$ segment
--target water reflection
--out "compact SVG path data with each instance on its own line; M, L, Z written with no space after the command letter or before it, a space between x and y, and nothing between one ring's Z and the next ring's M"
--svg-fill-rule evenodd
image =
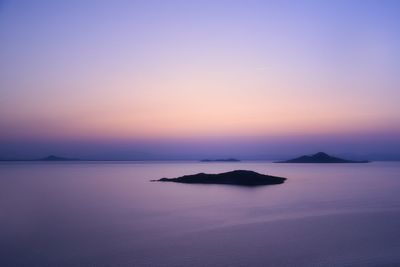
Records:
M400 224L400 198L398 192L400 184L400 163L383 162L359 165L343 164L327 165L287 164L283 165L263 162L219 163L81 163L0 163L0 219L2 224L0 257L4 266L218 266L347 266L375 266L400 262L400 238L398 231ZM148 180L202 172L213 173L229 171L235 169L247 169L266 174L288 177L287 181L281 185L251 188L220 185L199 185L168 183L152 183Z

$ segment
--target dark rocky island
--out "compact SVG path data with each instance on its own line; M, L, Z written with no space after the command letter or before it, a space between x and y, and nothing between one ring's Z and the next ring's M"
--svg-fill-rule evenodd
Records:
M51 155L49 156L48 156L39 160L43 161L76 161L79 159L69 158L62 157Z
M228 158L226 159L204 159L200 161L202 162L240 162L240 160L233 158Z
M340 158L331 156L323 152L319 152L315 154L308 156L309 155L300 156L300 157L284 161L279 161L274 163L367 163L370 161L358 161L342 159Z
M175 178L164 178L157 180L153 180L151 181L168 182L186 183L193 184L225 184L229 185L252 186L271 185L284 183L287 178L280 177L261 174L253 171L243 170L237 170L218 174L210 174L200 173L192 175L186 175L181 177Z

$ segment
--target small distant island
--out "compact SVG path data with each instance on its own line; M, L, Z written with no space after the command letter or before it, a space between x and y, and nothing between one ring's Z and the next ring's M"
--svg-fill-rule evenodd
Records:
M80 159L71 158L61 157L53 155L49 155L49 156L39 159L41 161L76 161Z
M284 161L279 161L274 163L367 163L370 161L362 160L364 161L359 161L343 159L337 157L331 156L323 152L319 152L313 155L304 155L297 158L292 159Z
M187 175L176 178L164 178L157 180L150 180L153 182L172 182L194 184L225 184L229 185L252 186L273 185L278 184L282 184L287 178L280 177L261 174L253 171L243 170L236 170L232 171L218 174L212 174L200 173L192 175Z
M204 159L200 161L202 162L240 162L240 160L238 159L232 158L229 158L225 159Z

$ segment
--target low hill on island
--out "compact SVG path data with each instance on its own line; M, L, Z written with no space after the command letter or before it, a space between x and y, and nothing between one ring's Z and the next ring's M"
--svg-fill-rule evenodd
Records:
M175 178L164 178L157 180L152 180L152 182L158 181L161 182L175 182L179 183L200 184L226 184L230 185L253 186L269 185L278 184L282 184L287 178L280 177L261 174L253 171L243 170L236 170L232 171L218 174L210 174L200 173L192 175L186 175L181 177Z
M57 156L53 155L50 155L46 157L39 159L42 161L77 161L78 159L62 157Z
M319 152L313 155L306 155L296 158L284 161L279 161L274 163L367 163L370 161L357 161L344 159L332 156L329 155L323 152Z
M225 159L204 159L200 161L202 162L240 162L240 160L238 159L232 158L229 158Z

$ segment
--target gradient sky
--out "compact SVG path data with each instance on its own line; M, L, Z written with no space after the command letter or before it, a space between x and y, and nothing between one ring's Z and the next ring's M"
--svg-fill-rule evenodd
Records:
M321 150L334 153L381 158L400 157L400 1L284 1L226 1L222 0L198 1L100 1L4 1L0 2L0 158L40 157L51 154L88 158L164 159L233 156L245 158L269 158L315 152Z

